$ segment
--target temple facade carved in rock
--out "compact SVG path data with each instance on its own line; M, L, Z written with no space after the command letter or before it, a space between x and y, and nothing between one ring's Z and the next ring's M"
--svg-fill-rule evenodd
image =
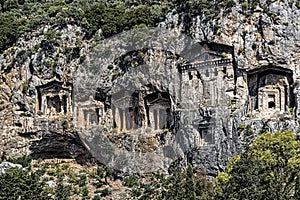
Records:
M249 103L248 112L252 113L255 117L267 117L276 118L280 114L287 112L295 106L295 100L293 92L294 86L293 80L292 71L284 68L266 66L258 70L248 71L248 83L249 99Z
M255 69L243 70L238 68L234 56L234 47L222 44L202 42L202 47L192 61L174 65L177 75L172 77L167 77L170 81L169 87L150 83L133 89L115 80L114 90L97 88L94 94L84 101L76 103L74 111L79 125L84 127L93 126L103 126L117 134L125 134L144 133L149 135L164 132L172 132L181 128L186 124L190 125L186 127L193 136L193 147L199 147L213 145L218 138L216 128L232 123L229 118L220 120L219 116L230 115L239 107L233 107L241 97L237 97L237 90L244 88L248 95L244 97L245 116L252 118L262 117L267 118L275 118L295 107L294 84L292 71L285 68L273 66L263 66ZM73 104L71 96L72 90L72 85L54 81L37 87L37 101L36 106L37 114L41 116L49 116L73 114L72 109ZM229 129L227 134L231 134Z
M68 83L65 83L57 81L52 81L43 85L37 86L36 89L37 93L36 100L36 112L38 116L49 116L68 115L72 115L73 111L72 102L72 84Z
M152 132L159 131L170 128L172 121L171 106L171 102L169 94L165 92L157 91L131 91L121 90L121 92L115 93L112 98L112 105L113 125L116 130L125 132L128 131L133 131L142 128Z

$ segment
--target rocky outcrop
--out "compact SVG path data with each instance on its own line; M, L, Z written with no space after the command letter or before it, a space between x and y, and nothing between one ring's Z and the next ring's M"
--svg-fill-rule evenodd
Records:
M12 168L16 168L25 170L27 170L22 168L22 165L18 164L15 164L10 162L2 162L0 165L0 175L5 174L8 170Z
M201 16L187 18L187 16L173 10L159 26L168 36L161 41L151 38L152 31L117 36L99 43L96 39L85 40L81 28L71 24L61 28L47 26L19 38L15 45L3 52L0 56L1 67L0 82L0 126L2 131L0 135L0 143L2 159L25 154L31 154L37 157L67 157L78 158L89 157L88 151L92 149L87 141L99 142L93 140L93 135L83 139L80 131L89 127L98 127L115 148L144 153L158 151L164 156L166 147L170 147L182 157L185 152L189 155L187 160L207 170L209 175L214 176L225 168L230 157L242 152L245 148L256 136L265 131L275 131L285 129L293 129L297 134L300 101L299 94L299 45L299 24L300 10L293 4L282 1L264 2L247 12L240 4L232 8L232 12L225 14L221 12L219 17L207 21ZM168 165L160 158L158 169L164 168ZM192 40L186 41L187 33L180 33L187 28ZM138 34L142 40L141 44L135 39ZM106 162L112 165L113 159ZM130 170L125 167L120 170Z

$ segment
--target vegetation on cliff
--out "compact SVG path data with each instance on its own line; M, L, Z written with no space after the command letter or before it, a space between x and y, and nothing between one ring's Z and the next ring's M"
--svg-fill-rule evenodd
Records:
M300 192L299 188L300 172L300 142L290 130L273 134L269 133L264 134L257 138L245 153L232 158L227 168L227 171L219 174L215 181L216 185L216 199L242 199L246 197L249 199L299 199Z
M290 131L273 134L264 134L256 140L243 154L232 158L225 172L219 174L215 181L215 188L213 183L207 180L204 173L189 165L185 168L176 163L169 170L169 174L165 175L158 173L151 174L141 178L137 175L130 175L123 177L114 177L113 170L107 167L98 166L97 169L77 171L65 164L60 165L55 163L49 164L39 160L30 171L29 165L31 160L27 158L10 161L16 163L21 163L28 170L11 169L0 176L0 199L44 199L68 199L73 196L79 196L83 199L99 199L111 194L115 178L122 181L122 185L131 196L140 199L240 199L247 197L251 199L300 199L300 156L300 143ZM156 26L166 18L166 13L179 14L179 23L183 22L181 30L188 34L196 17L208 24L215 34L220 34L221 28L218 21L231 12L237 1L231 0L222 1L194 0L185 1L173 0L169 1L145 0L108 1L102 0L47 0L42 1L30 0L7 0L0 2L0 51L7 49L15 43L19 37L38 34L45 34L45 41L29 50L16 51L16 56L11 65L11 69L18 60L18 66L40 48L45 52L46 62L41 62L40 66L56 69L58 57L53 62L47 59L51 53L51 44L56 42L55 38L60 36L56 29L50 30L45 33L38 33L39 28L45 25L59 29L71 24L75 24L83 28L85 35L84 39L88 40L95 36L100 40L132 28ZM247 16L251 16L259 6L272 20L276 18L275 14L270 11L268 0L263 4L257 0L240 1L240 11ZM82 63L86 55L80 56L80 49L79 45L75 47L67 47L63 48L62 54L69 55L67 60L78 58ZM290 7L300 8L300 1L287 1ZM30 85L27 80L22 83L23 93L27 92ZM239 48L238 54L245 54L245 48ZM270 40L269 44L275 45L275 40ZM244 33L244 41L247 33L245 29ZM4 106L0 105L0 110L4 110ZM239 129L248 129L241 125ZM253 49L257 47L255 42Z
M165 19L166 13L174 9L175 12L184 13L183 19L187 24L191 17L205 13L205 20L210 20L217 16L221 11L230 12L231 7L235 5L234 0L220 1L221 0L210 2L205 0L199 1L195 0L187 1L179 1L175 0L171 1L141 0L137 1L133 0L123 1L84 0L75 0L71 1L63 0L38 1L32 0L9 0L0 2L0 8L1 12L0 17L0 48L2 51L11 45L24 33L33 32L43 25L54 25L60 27L70 24L76 24L84 28L86 32L86 38L90 38L95 34L97 30L101 29L103 37L108 37L119 32L133 28L137 26L147 26L151 27L156 26Z
M77 170L74 164L60 163L48 163L40 159L31 163L27 157L10 161L22 164L27 170L15 168L9 170L0 176L1 185L0 187L1 199L15 199L19 197L29 199L66 199L73 197L79 196L84 199L98 199L112 194L112 187L117 184L116 180L121 180L123 186L117 186L124 188L123 192L128 196L140 199L242 199L247 196L250 199L299 199L300 195L300 142L290 130L273 134L267 133L260 135L245 152L231 159L227 168L226 172L221 172L216 178L214 184L207 179L202 171L189 165L185 169L179 162L175 162L169 169L169 174L164 174L156 172L141 176L136 174L118 176L112 169L102 166L87 168L84 170Z

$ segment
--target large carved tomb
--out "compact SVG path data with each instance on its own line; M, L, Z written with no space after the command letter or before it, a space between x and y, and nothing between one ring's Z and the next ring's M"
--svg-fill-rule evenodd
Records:
M164 92L150 92L148 95L146 91L137 91L133 92L122 90L112 95L112 104L113 126L118 132L128 132L136 130L140 128L144 130L146 129L153 131L160 131L169 128L172 122L171 109L171 103L170 98L168 93Z
M69 83L65 83L57 81L53 81L46 84L42 85L36 87L37 92L36 109L38 115L44 116L48 116L67 115L72 114L72 85Z
M178 68L182 75L181 86L181 92L182 90L181 98L181 102L185 108L194 109L199 106L210 106L208 107L226 106L228 103L228 98L232 98L235 93L235 74L233 56L233 47L228 45L213 43L200 43L203 47L199 53L199 55L194 58L194 60L187 64L181 65Z

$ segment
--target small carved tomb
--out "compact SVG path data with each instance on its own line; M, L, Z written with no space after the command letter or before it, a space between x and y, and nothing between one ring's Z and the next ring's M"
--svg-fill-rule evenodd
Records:
M123 131L130 130L134 128L134 123L132 113L131 111L133 110L132 105L132 92L124 90L120 90L122 91L115 93L112 97L112 105L113 123L114 121L113 127L117 129L119 131Z
M197 147L208 145L214 143L214 138L213 131L212 126L213 128L213 120L211 114L211 113L209 110L200 108L197 113L198 113L197 117L198 118L193 120L193 125L194 127L197 131L197 133L194 133L194 146Z
M271 69L273 70L269 70L263 71L248 75L248 87L250 99L249 104L249 111L258 110L264 115L275 114L275 112L281 113L285 111L290 107L292 107L294 103L293 99L292 86L292 77L289 71L280 71Z
M101 122L101 120L104 115L104 106L102 102L96 101L85 101L87 102L82 102L78 103L77 108L77 121L79 125L84 126L98 126Z
M156 93L148 94L145 98L146 103L147 123L148 127L150 127L154 130L160 130L170 128L171 125L173 121L173 118L171 112L171 103L170 98L168 93L164 92L154 92Z

